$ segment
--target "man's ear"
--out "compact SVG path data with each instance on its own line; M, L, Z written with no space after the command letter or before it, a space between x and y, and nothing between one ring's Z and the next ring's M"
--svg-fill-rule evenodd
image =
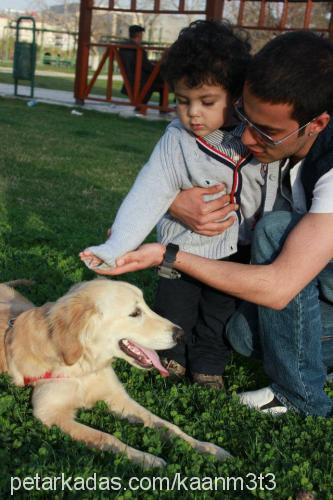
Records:
M308 131L312 135L320 133L321 131L325 129L328 124L330 120L330 116L328 112L325 111L317 117L310 123Z
M79 360L83 353L83 346L81 342L81 337L87 329L92 318L97 312L95 304L90 299L80 296L73 296L62 299L56 303L49 313L49 320L51 328L51 334L58 351L67 365L72 365Z

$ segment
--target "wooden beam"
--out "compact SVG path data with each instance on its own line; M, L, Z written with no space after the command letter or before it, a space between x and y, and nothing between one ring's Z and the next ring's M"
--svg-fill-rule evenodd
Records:
M211 20L221 20L223 16L224 4L224 0L206 0L206 19Z

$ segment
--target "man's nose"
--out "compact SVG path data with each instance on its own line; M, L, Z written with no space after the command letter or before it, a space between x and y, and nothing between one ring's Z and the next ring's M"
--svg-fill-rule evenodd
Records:
M253 146L258 145L258 142L254 132L253 133L253 129L250 126L245 124L245 128L242 134L241 139L241 140L245 146L249 147Z

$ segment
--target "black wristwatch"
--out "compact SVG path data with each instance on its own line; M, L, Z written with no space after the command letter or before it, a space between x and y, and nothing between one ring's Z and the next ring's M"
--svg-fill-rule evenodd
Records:
M176 259L176 256L179 250L179 246L171 243L166 245L166 250L162 264L158 268L158 275L165 278L170 279L177 279L181 277L181 273L174 269L173 270L173 265Z

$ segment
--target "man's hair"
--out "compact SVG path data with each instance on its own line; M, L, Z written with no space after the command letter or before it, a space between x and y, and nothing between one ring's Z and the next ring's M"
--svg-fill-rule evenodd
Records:
M261 100L274 104L288 104L293 105L292 117L302 125L324 112L332 112L333 108L333 43L328 39L322 37L312 32L303 30L280 35L266 44L254 57L249 65L246 82L251 93Z
M141 33L145 31L145 28L139 25L133 25L129 26L129 37L131 38L135 37L138 33Z
M250 45L247 34L240 30L236 31L226 22L200 20L191 23L188 27L181 30L177 39L164 54L160 72L173 90L176 83L183 79L191 89L205 84L221 85L234 97L238 97L241 93L248 64L250 60Z

